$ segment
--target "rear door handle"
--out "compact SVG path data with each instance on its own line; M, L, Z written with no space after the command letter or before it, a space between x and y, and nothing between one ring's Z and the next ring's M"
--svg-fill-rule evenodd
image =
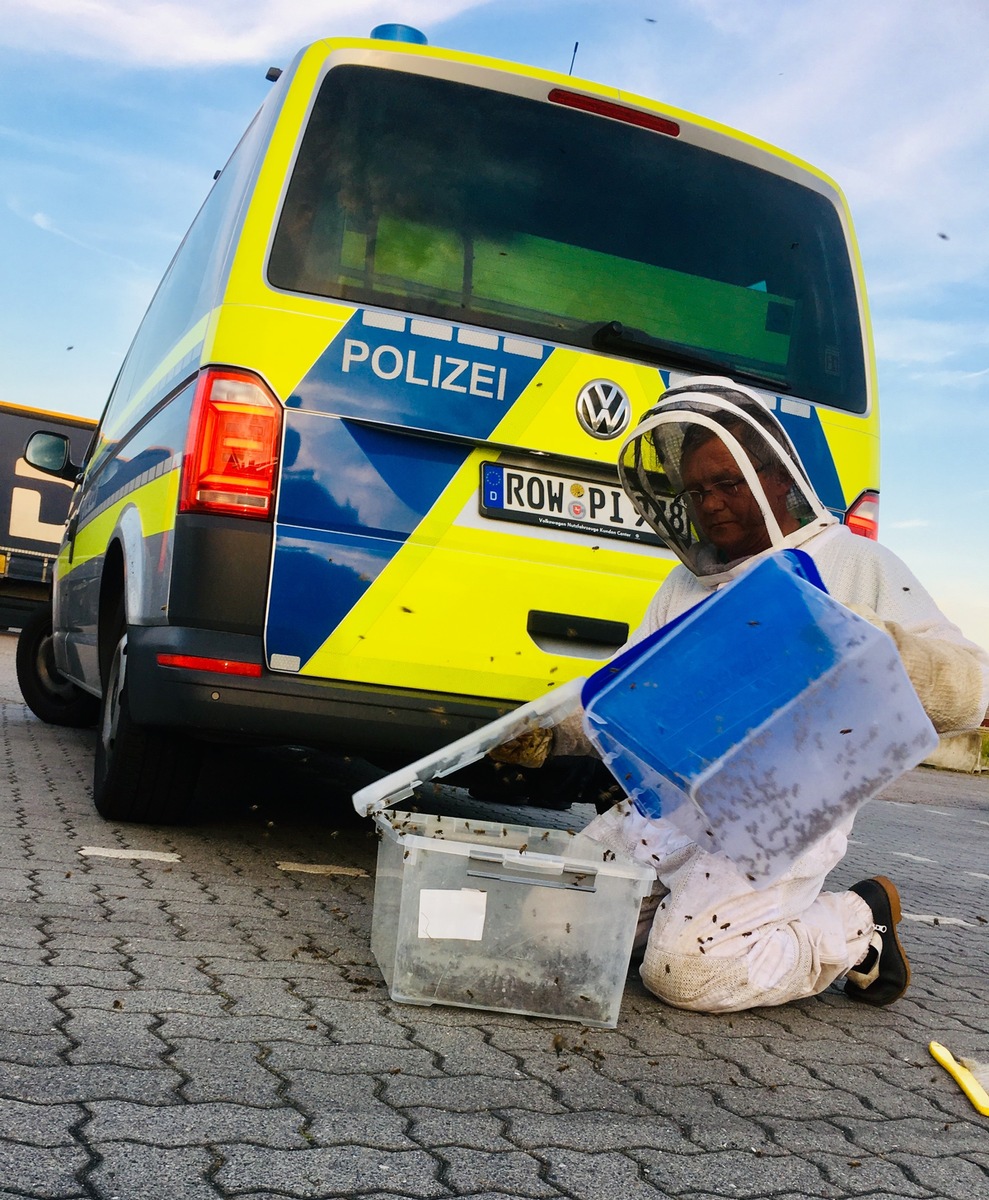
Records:
M624 622L542 610L530 610L527 619L527 632L537 646L548 652L581 657L608 657L627 642L629 635L629 625Z

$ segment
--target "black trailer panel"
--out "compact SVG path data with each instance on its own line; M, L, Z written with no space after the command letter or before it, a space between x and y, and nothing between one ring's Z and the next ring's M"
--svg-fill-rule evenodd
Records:
M26 442L36 430L45 430L62 433L70 438L74 463L82 461L96 425L95 420L0 403L0 626L19 628L38 607L50 599L52 572L69 506L72 485L30 468L23 458Z

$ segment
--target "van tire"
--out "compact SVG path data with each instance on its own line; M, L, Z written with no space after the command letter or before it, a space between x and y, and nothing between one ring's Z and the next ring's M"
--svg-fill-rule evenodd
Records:
M126 677L127 637L125 632L116 644L107 674L99 722L94 768L93 794L96 809L105 819L148 824L179 824L189 819L201 761L201 748L195 741L163 730L137 725L130 715Z
M17 643L15 664L18 683L26 704L39 719L49 724L75 728L90 727L96 723L100 709L100 700L76 686L58 671L54 657L52 610L49 605L44 605L31 614L22 627Z

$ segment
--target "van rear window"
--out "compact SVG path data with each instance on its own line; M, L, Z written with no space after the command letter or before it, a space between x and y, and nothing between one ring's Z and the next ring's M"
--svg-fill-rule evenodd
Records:
M687 141L539 100L391 69L344 65L329 70L316 98L279 219L268 266L269 283L281 289L410 311L698 370L717 369L823 404L861 413L866 406L863 346L849 253L838 212L826 197L809 187ZM604 330L614 321L625 331L618 341Z

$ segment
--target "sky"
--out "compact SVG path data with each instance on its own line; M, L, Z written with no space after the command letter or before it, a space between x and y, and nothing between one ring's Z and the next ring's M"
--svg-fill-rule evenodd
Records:
M268 66L287 64L299 48L324 35L366 36L379 22L407 22L424 31L430 43L568 72L576 45L574 74L648 96L738 128L810 161L837 181L848 198L862 251L877 348L882 420L881 540L906 560L948 614L974 640L989 648L989 70L989 0L471 0L0 0L0 395L1 401L97 417L156 284L211 184L266 92Z

